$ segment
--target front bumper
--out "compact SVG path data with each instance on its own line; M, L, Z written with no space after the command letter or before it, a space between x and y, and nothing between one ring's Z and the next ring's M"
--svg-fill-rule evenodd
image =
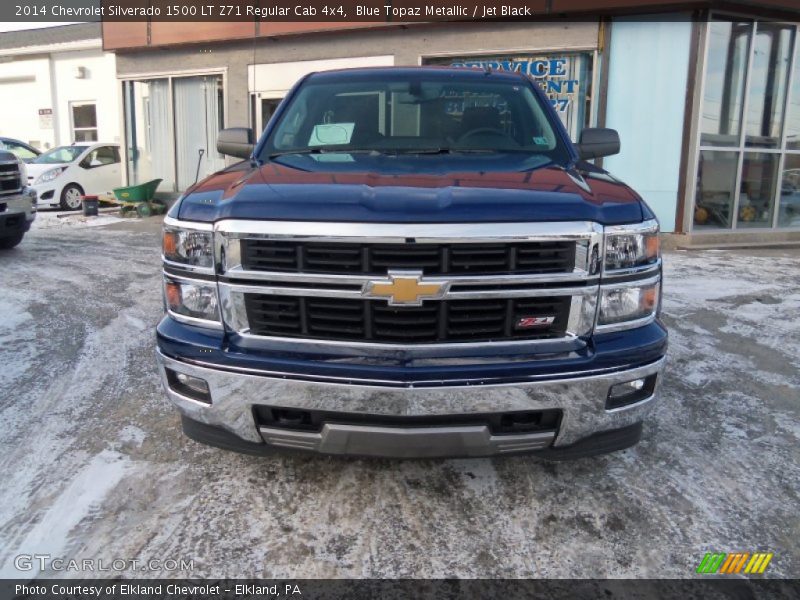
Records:
M241 446L252 449L277 447L336 454L398 457L485 456L565 449L604 432L635 430L652 407L657 396L665 357L636 368L535 378L518 383L426 388L405 387L401 388L311 381L261 374L255 371L173 359L158 351L158 360L163 383L169 397L185 418L194 423L204 424L242 441ZM550 410L561 411L558 426L550 430L496 435L478 418L482 415ZM259 423L254 415L258 406L305 411L334 412L341 416L334 422L325 423L318 431L304 431ZM656 374L656 382L652 394L634 403L617 409L606 410L606 400L611 386ZM206 404L179 393L170 387L166 369L206 380L212 403ZM434 426L390 426L387 421L409 417L431 417L441 422ZM470 423L447 425L447 418L462 422L464 416L474 417ZM364 423L364 414L374 417L374 423ZM354 419L340 418L344 415L353 415Z
M56 193L58 191L55 185L49 184L32 185L31 188L35 191L37 199L36 204L37 208L47 208L60 206L60 195Z
M11 237L22 234L28 231L36 217L34 197L32 190L26 187L21 193L9 195L0 196L0 237Z

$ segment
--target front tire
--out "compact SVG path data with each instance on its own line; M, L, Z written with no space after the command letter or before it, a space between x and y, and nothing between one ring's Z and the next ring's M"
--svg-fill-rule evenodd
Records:
M0 250L7 250L15 247L22 241L24 234L18 234L18 235L11 237L0 238Z
M69 184L63 188L60 200L60 205L63 210L77 210L81 208L82 204L82 199L84 192L81 187L76 184Z

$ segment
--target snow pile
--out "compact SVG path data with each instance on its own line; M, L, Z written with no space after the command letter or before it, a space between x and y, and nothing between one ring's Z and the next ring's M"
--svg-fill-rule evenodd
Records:
M43 229L85 227L92 227L108 225L125 221L126 220L116 215L108 214L102 214L95 216L85 216L80 212L76 212L71 214L59 212L39 212L32 226L32 230Z

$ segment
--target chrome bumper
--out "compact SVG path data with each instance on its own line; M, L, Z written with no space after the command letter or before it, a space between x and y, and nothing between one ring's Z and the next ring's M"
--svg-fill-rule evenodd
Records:
M35 194L31 188L23 188L21 192L4 195L0 195L0 204L5 205L4 209L2 212L3 216L9 216L24 213L26 223L30 224L36 219L36 209Z
M665 359L640 367L620 371L559 379L497 385L423 388L398 388L303 381L239 372L175 360L157 352L160 372L168 396L186 418L227 430L247 442L326 453L400 457L443 456L485 456L567 446L598 432L620 429L640 422L651 409L658 392L659 376L654 394L634 404L608 411L604 406L610 386L662 372ZM319 433L257 426L253 411L255 404L294 409L330 411L388 416L456 415L561 409L562 415L559 431L493 435L486 426L420 427L409 428L326 423ZM213 404L206 404L181 395L169 387L165 368L207 380Z

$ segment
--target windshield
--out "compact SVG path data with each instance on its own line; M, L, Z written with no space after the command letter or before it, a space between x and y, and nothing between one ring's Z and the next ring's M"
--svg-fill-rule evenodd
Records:
M85 151L88 146L66 146L62 147L56 147L41 154L31 162L37 164L49 164L68 163L72 162Z
M33 158L35 158L38 154L35 150L24 145L23 144L8 140L0 140L0 150L4 150L12 153L20 159L24 161L28 161Z
M391 153L416 153L474 152L487 153L515 152L538 155L561 164L568 159L568 153L557 134L541 101L524 80L481 80L473 75L462 77L434 73L414 78L384 77L377 81L358 79L306 83L292 100L264 146L261 159L283 154L327 152L372 151Z

